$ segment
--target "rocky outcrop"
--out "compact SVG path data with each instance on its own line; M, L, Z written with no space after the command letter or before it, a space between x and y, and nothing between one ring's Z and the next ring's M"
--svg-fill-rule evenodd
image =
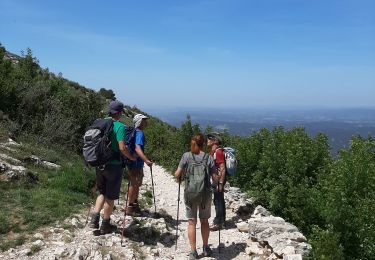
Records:
M56 164L42 159L34 155L32 155L22 159L18 159L8 154L15 154L20 149L22 145L16 142L9 138L7 142L0 143L0 181L15 181L23 179L26 179L31 182L36 182L38 179L37 175L27 169L26 164L30 163L41 166L48 169L58 169L61 167Z
M237 227L239 231L249 233L249 237L247 244L246 253L254 257L266 257L270 259L298 259L308 255L311 250L311 246L307 244L307 240L303 234L298 231L298 228L279 217L272 216L266 209L261 206L257 206L250 218L245 221L237 223Z

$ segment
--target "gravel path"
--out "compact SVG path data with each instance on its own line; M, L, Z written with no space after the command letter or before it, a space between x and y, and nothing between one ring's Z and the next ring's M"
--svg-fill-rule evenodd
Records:
M219 232L210 232L209 243L213 250L213 258L205 258L208 259L249 259L249 256L244 253L248 237L247 233L238 232L236 225L229 221L229 225L225 230L221 230L221 240L220 255L218 251ZM156 202L157 210L163 209L176 220L177 217L177 208L178 184L171 174L165 171L162 167L155 165L153 168L153 174ZM186 256L189 254L190 248L187 236L187 223L185 205L183 199L183 186L181 185L180 209L179 218L180 222L179 227L181 231L179 234L177 251L175 251L175 247L168 248L164 248L161 255L162 259L175 255L177 259L186 259ZM152 190L151 180L151 176L149 167L145 167L144 172L145 174L143 190ZM199 255L202 251L202 241L200 233L200 225L198 222L197 227L197 248ZM230 220L237 217L231 210L227 210L227 220ZM215 209L212 203L210 225L215 214Z
M187 237L187 220L185 216L185 206L182 199L180 203L178 247L175 251L175 228L177 213L177 206L178 184L170 173L166 172L161 166L153 165L153 172L157 210L158 214L152 214L154 210L153 204L148 210L152 213L144 213L142 217L135 218L128 216L126 220L126 234L121 245L121 234L108 234L104 236L95 236L93 230L85 226L87 209L80 214L76 214L65 220L40 229L35 233L29 235L25 244L0 253L0 259L75 259L79 260L86 259L100 260L125 259L187 259L190 249ZM211 232L209 242L213 250L213 257L208 259L250 259L245 253L246 244L249 234L241 232L236 228L237 219L228 222L232 225L221 232L221 239L222 245L220 255L217 248L219 240L218 232ZM119 202L114 203L117 207L111 219L118 227L122 227L123 217L124 193L123 191ZM145 173L144 184L141 189L141 195L152 190L150 168L145 166ZM202 254L202 243L200 233L200 224L197 224L197 239L198 253ZM237 218L231 210L227 210L227 219ZM181 185L181 199L183 196L183 189ZM214 209L212 205L212 218L214 215Z

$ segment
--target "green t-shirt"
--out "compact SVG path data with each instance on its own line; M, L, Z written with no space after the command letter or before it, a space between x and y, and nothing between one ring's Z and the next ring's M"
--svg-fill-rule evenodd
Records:
M113 130L110 136L112 149L116 152L119 152L119 147L118 142L121 141L125 141L125 128L124 124L118 121L114 121L113 126ZM110 164L116 165L120 165L122 161L118 160L112 160L111 159Z

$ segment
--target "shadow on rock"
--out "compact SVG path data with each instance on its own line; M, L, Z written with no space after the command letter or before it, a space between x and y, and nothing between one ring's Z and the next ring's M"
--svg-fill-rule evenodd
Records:
M168 231L163 233L154 226L150 224L147 220L143 221L138 220L134 218L132 222L124 231L124 236L130 240L137 242L142 242L146 245L157 245L157 243L161 243L165 247L169 248L175 245L176 240L176 236L172 233L175 231ZM174 221L171 216L167 215L162 215L162 213L154 214L156 213L150 213L155 217L157 217L157 219L164 218L165 223L172 222ZM121 234L121 229L119 231ZM168 229L171 230L171 228Z
M222 242L220 245L220 254L219 252L219 248L217 247L212 247L213 253L212 257L213 257L216 259L233 259L237 257L240 254L244 252L246 247L246 243L242 243L232 244L228 246L224 246L224 245Z
M237 228L236 222L237 223L240 221L244 221L250 218L253 213L255 209L254 205L249 203L246 203L248 204L239 207L236 212L236 215L230 219L226 220L226 229L228 229Z

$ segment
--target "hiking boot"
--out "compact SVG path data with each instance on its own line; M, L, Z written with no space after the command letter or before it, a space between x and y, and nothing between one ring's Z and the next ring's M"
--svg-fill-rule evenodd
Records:
M192 251L191 251L189 255L189 260L194 260L199 258L198 254L196 250Z
M204 257L208 257L212 255L212 249L208 246L210 245L205 245L207 246L203 246L203 255Z
M224 225L222 224L215 224L210 227L210 231L218 231L220 229L221 231L224 227Z
M133 205L132 205L134 209L135 212L140 213L141 213L141 209L138 203L133 203Z
M139 212L137 212L134 206L130 206L130 204L126 209L126 215L131 216L140 216Z
M89 227L95 229L99 229L99 225L100 213L93 213L91 216L91 221L90 219Z
M117 231L117 226L110 223L110 220L103 220L100 227L100 234L103 235L112 233Z

